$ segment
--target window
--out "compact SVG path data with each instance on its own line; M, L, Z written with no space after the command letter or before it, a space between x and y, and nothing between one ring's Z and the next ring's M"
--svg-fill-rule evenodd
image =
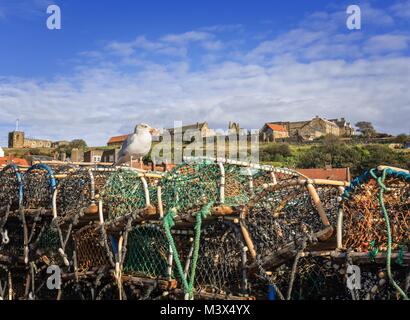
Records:
M97 155L93 156L93 162L101 162L101 156Z

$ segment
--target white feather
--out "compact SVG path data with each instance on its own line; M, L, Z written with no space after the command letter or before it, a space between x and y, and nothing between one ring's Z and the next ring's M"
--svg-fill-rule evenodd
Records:
M125 140L118 155L118 160L114 165L119 165L127 162L131 160L131 156L134 159L138 159L145 156L150 152L152 141L152 137L150 131L151 127L145 124L141 124L136 127L135 133L129 135L126 141Z

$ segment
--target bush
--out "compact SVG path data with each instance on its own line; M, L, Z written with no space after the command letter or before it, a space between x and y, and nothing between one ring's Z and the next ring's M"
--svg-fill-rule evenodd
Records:
M405 168L405 169L410 167L410 153L397 152L384 145L370 145L362 147L347 145L343 143L338 143L334 144L326 144L313 147L301 154L297 162L297 168L322 168L328 165L335 168L349 167L353 175L358 175L367 170L382 165L387 165Z
M292 155L292 151L289 146L288 144L269 144L269 145L265 147L266 148L260 150L260 158L262 161L269 162L281 162L285 159L283 158L291 157Z

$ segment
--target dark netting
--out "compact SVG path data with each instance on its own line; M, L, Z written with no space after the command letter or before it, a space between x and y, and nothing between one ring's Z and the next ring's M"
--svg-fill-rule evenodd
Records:
M249 204L246 208L245 215L245 223L250 233L257 252L261 256L265 257L275 252L287 244L309 236L321 230L325 227L321 220L318 212L305 186L299 185L278 185L273 188L262 191Z
M345 281L345 268L341 265L334 263L329 257L313 257L309 256L300 258L298 261L296 269L292 273L294 261L291 260L273 270L270 279L280 290L285 299L289 298L292 300L341 300L349 299L349 296ZM264 283L264 295L267 299L267 283Z
M96 194L101 194L106 184L110 177L115 171L106 169L100 169L98 170L92 170L92 173L94 177L95 191Z
M24 207L28 209L47 208L51 208L52 204L52 197L53 191L51 183L52 179L49 172L43 168L35 168L31 167L34 168L25 173L23 177L24 193Z
M122 300L156 300L162 298L163 291L154 283L150 284L144 283L140 281L130 279L122 282ZM120 300L119 289L117 283L113 281L106 284L98 291L97 300Z
M14 258L19 257L23 255L24 239L23 227L21 222L18 218L14 217L13 219L9 218L5 225L3 229L7 230L9 241L8 243L0 242L0 254L3 255Z
M137 225L128 235L126 257L124 263L124 273L156 278L165 278L169 276L168 271L169 245L161 226L151 224Z
M75 301L82 300L86 301L89 300L96 300L99 288L95 283L95 279L91 278L85 278L83 279L71 279L63 281L61 292L61 300L77 300Z
M94 270L98 269L102 267L110 267L109 253L112 248L110 237L107 237L108 248L107 249L100 232L92 225L83 228L77 232L73 235L75 243L75 248L77 260L77 267L79 272L84 272L90 270Z
M245 279L243 271L244 256L243 254L245 246L240 233L235 226L224 223L214 223L204 226L201 237L201 241L197 266L195 283L194 287L197 292L202 292L227 295L239 295L245 293L244 282Z
M59 294L59 290L58 290L56 281L54 279L50 279L51 274L47 273L48 265L46 264L36 264L32 263L28 271L27 271L30 277L29 294L29 299L42 300L56 300Z
M11 276L9 270L6 266L0 264L0 300L9 300L10 296L10 290L11 288L10 284L11 280L10 278Z
M57 228L49 223L43 225L37 236L37 238L33 245L36 255L46 257L50 263L57 264L61 263L61 258L58 252L59 247L60 248L61 244Z
M91 202L91 179L90 172L87 170L80 169L68 173L66 177L60 181L57 190L57 204L58 212L59 216L68 217L73 217L79 214L80 210L89 206Z
M20 193L19 188L22 183L20 174L17 167L13 166L5 166L0 173L0 208L10 205L10 209L14 210L18 209L19 205L19 201Z

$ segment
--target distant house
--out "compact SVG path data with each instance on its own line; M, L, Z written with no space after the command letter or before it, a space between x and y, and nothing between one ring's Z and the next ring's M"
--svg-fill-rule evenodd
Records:
M9 157L3 157L0 157L0 168L2 168L8 165L9 164L15 164L22 167L28 167L29 165L29 164L26 159Z
M338 119L330 119L328 120L336 124L339 128L340 132L340 136L345 137L351 137L355 135L355 130L351 124L344 119L346 118L341 118L340 120Z
M105 151L101 150L90 150L84 153L84 162L91 163L97 163L101 162L103 153Z
M117 136L111 137L107 143L107 146L116 147L121 147L124 141L127 140L127 139L129 135L119 135L121 136Z
M277 124L282 126L286 128L289 133L289 137L299 137L305 140L310 141L323 136L330 134L337 136L340 136L340 131L339 126L335 123L317 116L311 120L307 121L289 122L275 122L272 124Z
M106 163L115 163L118 159L118 153L120 149L119 148L115 148L115 149L104 150L104 151L101 158L101 162Z
M410 141L409 141L405 143L404 144L404 148L406 149L410 149Z
M83 162L84 160L84 151L82 149L74 148L71 151L71 158L70 158L72 162Z
M279 139L284 139L289 137L289 133L287 129L283 126L278 124L270 123L266 123L261 130L260 134L261 136L261 140L264 142L273 142Z
M204 138L207 137L214 135L214 131L210 129L207 122L200 123L198 122L194 124L184 126L177 128L173 128L166 130L171 134L169 135L174 136L177 132L177 134L181 134L181 132L183 137L187 132L192 132L193 135L195 132L199 132L200 137Z
M240 132L240 127L239 123L231 122L229 122L228 127L228 134L231 135L238 135Z

